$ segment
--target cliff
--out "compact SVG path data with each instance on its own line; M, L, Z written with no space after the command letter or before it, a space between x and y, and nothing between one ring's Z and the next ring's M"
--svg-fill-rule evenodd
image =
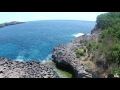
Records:
M91 57L87 56L87 51L86 53L86 57L77 58L76 52L78 49L82 49L86 48L85 44L88 42L95 40L98 38L98 34L92 34L90 35L84 35L79 37L75 39L70 43L66 45L61 45L55 48L54 48L52 56L54 62L56 63L57 67L61 69L69 72L73 74L73 78L94 78L99 77L94 73L95 71L95 67L93 66L94 67L90 66L89 65L89 68L87 64L92 64L92 65L94 64L90 61L84 61L84 59L89 57L90 60L90 58Z
M94 29L92 30L90 35L84 35L77 38L76 38L69 43L65 45L58 45L60 46L54 48L52 56L53 60L57 67L58 68L71 73L74 79L75 78L108 78L119 77L120 75L120 13L118 12L110 12L112 13L108 13L100 15L97 18L97 23ZM57 74L53 69L54 68L49 67L49 64L41 64L43 63L33 61L29 62L22 62L11 60L9 60L5 58L0 58L0 77L5 78L13 77L26 78L60 78Z
M91 53L89 56L88 51L87 44L91 42L95 42L98 41L99 35L101 31L102 30L97 27L97 23L96 25L93 30L92 30L90 35L84 35L77 38L76 38L69 43L65 45L59 45L59 46L54 48L53 50L52 59L53 57L53 62L55 62L57 67L60 69L67 71L71 73L72 73L74 79L75 78L96 78L101 77L97 72L97 68L96 63L92 61L93 57L93 56ZM77 53L78 50L86 50L86 51L82 53L85 55L78 57L76 53Z

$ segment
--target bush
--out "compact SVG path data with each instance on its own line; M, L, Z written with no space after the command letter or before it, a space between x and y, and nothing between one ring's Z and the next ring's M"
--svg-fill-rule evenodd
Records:
M98 42L91 42L89 43L88 43L86 47L87 47L88 51L88 52L92 52L96 50L97 48L98 50L99 44Z
M86 53L86 48L84 48L84 53Z
M84 56L84 54L83 50L79 49L76 51L76 54L77 58L80 58L80 56Z
M96 30L101 31L100 36L99 34L98 42L94 43L94 42L87 43L86 46L88 50L88 54L91 55L89 54L95 50L97 50L97 53L94 55L97 55L95 59L97 61L102 57L105 61L106 63L107 61L108 65L110 65L112 69L111 72L113 74L117 74L115 73L119 74L120 77L120 12L112 12L108 13L102 14L97 17L97 21ZM115 65L115 67L112 66Z
M87 43L86 48L88 49L88 53L91 49L92 47L92 44L91 43Z
M113 48L112 47L107 56L107 57L110 63L115 63L120 64L120 44L118 43L114 45Z
M113 67L112 68L111 73L115 75L116 74L118 74L120 77L120 67L119 66L115 66Z

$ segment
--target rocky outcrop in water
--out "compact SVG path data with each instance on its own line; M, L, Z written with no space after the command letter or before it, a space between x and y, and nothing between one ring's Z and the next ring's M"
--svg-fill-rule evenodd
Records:
M84 35L79 37L75 39L70 43L66 45L61 45L55 48L54 48L52 56L53 60L56 64L58 68L68 71L73 74L73 77L76 78L94 78L98 76L96 76L91 73L94 73L87 70L86 69L84 65L85 64L80 63L80 62L79 58L76 58L76 56L75 51L79 48L80 48L84 47L86 42L92 41L97 39L99 35L96 33L89 35Z
M43 63L33 61L27 62L21 62L7 59L7 58L0 57L0 78L57 78L59 77L55 71L51 68L50 69L47 65L41 64Z
M0 28L7 26L19 24L26 23L24 22L12 21L13 22L9 22L0 24Z

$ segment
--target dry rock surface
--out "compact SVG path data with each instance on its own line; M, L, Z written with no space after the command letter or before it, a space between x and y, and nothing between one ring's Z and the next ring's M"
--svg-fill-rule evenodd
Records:
M51 68L50 68L47 66L43 64L42 64L39 62L32 61L28 62L21 62L13 60L10 60L6 58L0 57L0 78L59 78L59 77L55 71Z

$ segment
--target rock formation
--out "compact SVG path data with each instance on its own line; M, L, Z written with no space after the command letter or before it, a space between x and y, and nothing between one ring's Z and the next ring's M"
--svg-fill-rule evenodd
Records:
M7 26L19 24L24 23L26 22L24 22L12 21L13 22L9 22L0 24L0 28Z
M47 65L42 64L39 62L32 61L28 62L21 62L13 60L10 60L6 58L0 57L0 78L57 78L59 77L55 71L53 71L53 69L46 66Z
M80 62L79 58L76 58L76 56L75 51L79 48L80 48L84 47L86 42L88 42L92 40L92 41L97 39L99 35L96 33L89 35L84 35L79 37L75 39L70 43L66 45L61 45L55 48L54 48L52 56L53 60L56 64L58 68L68 71L73 74L73 77L76 78L93 78L98 76L93 75L92 72L88 72L88 70L86 70L84 64L80 63Z

